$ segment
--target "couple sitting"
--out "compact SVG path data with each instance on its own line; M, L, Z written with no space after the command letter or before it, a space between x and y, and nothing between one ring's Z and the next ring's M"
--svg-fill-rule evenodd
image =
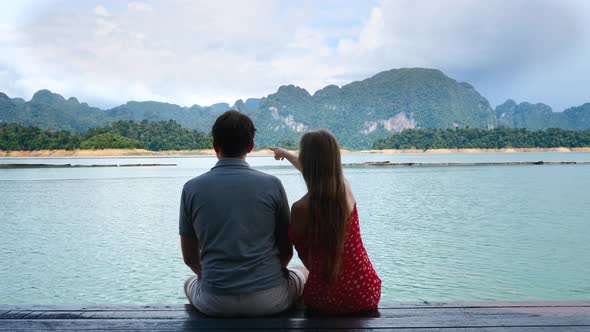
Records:
M215 316L255 316L275 314L290 308L301 296L307 307L320 312L338 314L376 310L381 294L381 282L373 268L361 241L356 204L349 185L343 177L338 143L330 133L323 130L308 132L301 137L299 157L281 148L273 148L275 159L286 159L302 172L308 192L289 209L286 193L278 178L252 169L244 159L253 148L255 128L249 117L237 111L228 111L221 115L212 127L213 145L219 161L210 171L187 182L182 191L179 225L184 262L197 274L185 282L185 293L192 305L205 314ZM293 254L293 243L305 268L287 268Z

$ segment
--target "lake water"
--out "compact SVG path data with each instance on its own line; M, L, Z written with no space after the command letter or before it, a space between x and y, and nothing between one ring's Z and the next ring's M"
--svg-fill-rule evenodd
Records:
M370 257L383 282L383 301L458 300L590 299L590 165L527 166L345 168L345 174L351 184L357 200L363 240ZM179 199L182 186L189 179L205 172L216 163L213 157L111 157L105 158L1 158L0 163L115 164L138 163L176 163L174 167L0 169L0 304L43 304L186 303L181 285L190 272L182 262L177 231ZM484 153L478 154L442 154L346 155L343 162L381 161L414 162L501 161L590 161L590 153ZM305 185L300 175L284 161L279 162L270 157L249 157L248 162L257 169L277 176L282 180L291 203L304 194Z

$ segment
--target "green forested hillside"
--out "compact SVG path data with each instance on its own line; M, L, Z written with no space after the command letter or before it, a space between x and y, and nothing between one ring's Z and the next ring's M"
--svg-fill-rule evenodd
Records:
M142 149L145 145L141 141L133 139L119 135L110 133L103 133L95 136L91 136L82 141L79 146L80 149L88 149L92 150L101 149Z
M57 130L66 130L76 132L80 132L109 122L103 110L89 106L85 103L81 103L75 98L64 99L61 95L53 93L47 90L41 90L34 94L31 100L27 102L18 102L18 100L13 100L4 94L0 95L0 122L12 122L44 128L51 128Z
M194 105L190 107L182 107L177 105L152 101L138 102L132 101L127 103L105 111L106 117L112 120L125 120L140 121L144 120L153 121L164 121L173 120L185 127L204 132L209 132L216 117L225 111L230 109L230 106L225 107L218 105L207 107L202 107L198 105Z
M567 129L582 130L590 128L590 102L577 107L572 107L562 112L553 112L550 107L542 103L534 104L526 102L518 104L512 100L507 100L506 102L496 107L496 115L498 125L516 128L536 129L553 128L562 128Z
M575 130L566 130L555 128L533 131L503 127L492 129L463 128L447 129L420 129L406 130L375 142L373 149L420 149L424 150L431 149L462 148L542 148L565 147L590 147L590 130L579 131Z
M84 136L91 137L107 133L117 135L138 141L143 144L143 148L154 151L167 150L183 150L206 149L212 148L211 138L200 132L185 128L173 120L156 122L150 122L144 120L140 122L128 121L117 121L107 126L90 129Z
M567 109L560 114L565 118L565 128L579 130L584 130L590 128L590 103L586 103L580 106L572 107Z
M73 134L67 131L54 131L46 130L33 126L28 126L12 123L0 123L0 150L7 151L11 151L24 150L28 151L37 150L44 150L63 149L72 150L80 147L81 137L80 135Z
M65 131L44 130L37 127L4 123L0 124L0 150L7 151L25 150L80 149L105 149L110 148L127 149L142 148L154 151L165 150L211 149L211 138L193 130L183 128L175 121L159 122L148 122L118 121L108 126L94 128L82 134ZM375 142L372 147L376 149L423 149L421 150L448 148L523 148L586 147L590 146L590 130L566 130L555 128L533 131L503 127L491 129L467 128L443 129L408 129ZM282 140L278 145L294 149L298 147L295 140Z
M101 149L112 148L125 149L142 148L155 151L164 150L182 150L205 149L211 148L211 139L202 133L182 127L174 121L154 122L143 121L139 122L127 121L116 121L110 125L91 129L84 133L74 133L66 131L57 131L42 129L38 127L9 123L0 123L0 150L7 151L25 150L30 151L35 150L72 149Z
M518 104L512 100L508 100L495 108L498 126L499 125L516 128L524 128L536 130L551 127L566 127L567 123L564 121L563 114L553 112L550 107L542 103L534 104L526 102Z

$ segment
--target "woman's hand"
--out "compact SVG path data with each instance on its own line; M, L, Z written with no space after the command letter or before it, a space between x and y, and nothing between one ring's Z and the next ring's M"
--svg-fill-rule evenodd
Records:
M301 171L301 167L298 160L298 156L290 152L283 148L277 147L269 147L270 150L274 152L274 156L275 160L282 160L286 159L296 168Z
M289 156L290 154L286 149L278 147L269 147L270 150L274 152L274 156L275 160L283 160Z

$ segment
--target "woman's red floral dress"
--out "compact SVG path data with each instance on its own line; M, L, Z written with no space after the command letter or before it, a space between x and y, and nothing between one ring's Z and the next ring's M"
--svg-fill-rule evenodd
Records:
M378 305L381 295L381 281L374 269L363 245L360 233L358 213L355 205L348 226L344 248L341 260L341 269L334 283L329 285L323 281L321 274L323 263L320 257L308 257L308 245L304 239L294 237L292 232L289 232L300 258L308 268L310 273L304 289L303 296L305 305L311 308L325 313L340 314L377 310Z

